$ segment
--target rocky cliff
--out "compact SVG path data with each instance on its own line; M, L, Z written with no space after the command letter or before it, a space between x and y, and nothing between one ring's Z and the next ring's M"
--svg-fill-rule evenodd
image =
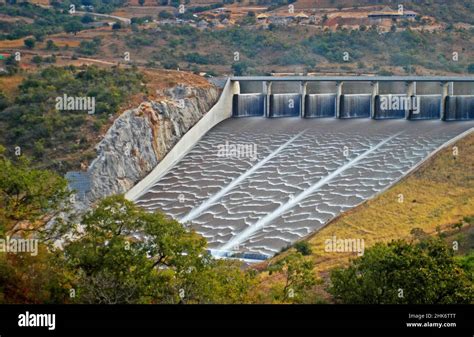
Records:
M88 169L88 174L90 181L90 190L86 195L86 203L93 202L100 198L113 194L124 193L148 174L178 141L217 101L219 94L218 90L215 86L203 87L195 87L181 84L169 89L163 90L161 100L142 102L137 108L125 111L112 125L96 148L97 156L90 165Z

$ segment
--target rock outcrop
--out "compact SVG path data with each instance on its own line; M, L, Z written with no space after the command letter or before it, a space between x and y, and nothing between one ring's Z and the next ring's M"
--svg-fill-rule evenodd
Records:
M119 117L115 121L96 148L98 154L88 168L88 174L90 181L90 191L85 195L87 204L106 196L125 192L149 173L178 141L217 101L219 94L218 88L212 86L204 88L179 85L163 92L165 99L158 101L150 101L141 103L138 108L126 111Z

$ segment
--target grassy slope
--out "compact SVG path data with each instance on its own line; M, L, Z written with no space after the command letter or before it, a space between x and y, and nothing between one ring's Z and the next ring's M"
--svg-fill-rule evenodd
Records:
M328 271L334 267L347 264L350 258L356 257L355 253L330 253L324 251L324 242L334 235L338 238L345 239L364 239L366 248L380 241L390 241L394 239L409 239L413 237L410 233L413 228L421 228L424 232L434 235L439 229L447 232L449 238L456 238L452 225L459 222L466 216L474 216L474 133L473 133L456 142L460 154L455 159L452 154L452 147L445 148L427 161L416 171L385 192L335 219L324 228L307 239L313 251L311 258L315 261L317 273L324 278L328 276ZM280 280L278 275L270 277L265 271L262 276L261 287L267 289ZM459 251L465 253L473 246L472 240L460 240ZM473 237L472 233L473 225L466 225L459 233ZM404 195L404 203L398 202L399 193ZM262 271L268 262L257 267ZM281 257L280 255L269 261L269 263Z

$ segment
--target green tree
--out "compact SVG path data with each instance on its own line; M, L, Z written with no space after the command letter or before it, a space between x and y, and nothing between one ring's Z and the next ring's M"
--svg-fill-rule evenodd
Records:
M394 241L388 244L379 243L367 250L363 256L352 261L348 268L338 268L331 272L331 285L328 290L336 300L343 303L362 304L388 304L392 303L427 304L442 304L471 303L474 299L473 284L453 256L453 252L441 239L427 239L414 243L408 243L404 241Z
M223 261L216 261L206 251L206 241L194 232L186 230L181 224L158 212L154 213L146 212L121 196L114 196L105 199L93 210L84 217L74 239L65 246L65 252L70 270L75 271L78 276L77 284L78 294L77 301L84 303L217 303L240 302L244 300L251 282L251 276L240 269L238 265Z
M95 21L95 20L93 16L89 14L85 14L81 19L81 22L85 24L91 23Z
M160 11L158 15L158 18L161 19L168 19L173 18L173 14L167 11Z
M13 161L9 160L5 155L5 149L0 146L0 236L34 240L38 240L36 252L9 252L0 254L0 303L66 303L69 297L68 289L71 288L68 275L64 271L62 257L55 252L52 246L53 240L59 233L45 225L55 216L66 210L68 193L64 179L49 171L32 169L27 159L23 158ZM54 223L63 224L59 218Z
M45 226L51 219L65 210L65 201L70 194L67 188L67 182L62 178L51 171L31 169L29 160L22 156L14 162L8 159L5 155L5 149L0 146L0 234L3 234L12 236L16 234L26 234L30 232L46 232Z
M49 50L58 50L58 46L55 44L53 40L47 40L46 43L46 49Z
M18 72L20 68L19 67L19 62L16 60L15 55L11 54L5 61L5 67L9 74L14 74Z
M28 38L24 40L24 45L29 49L33 49L36 43L35 39L31 38Z
M10 105L10 101L3 91L0 90L0 111L4 109Z
M35 64L38 65L42 63L43 62L43 58L41 56L37 55L33 56L31 61Z
M248 69L248 64L245 62L238 62L232 64L232 70L236 76L242 76L246 74Z
M300 241L295 244L294 247L298 252L305 256L311 255L312 253L311 247L307 241Z
M299 252L292 252L269 266L268 270L270 274L279 273L283 275L284 282L283 287L277 285L273 287L274 300L279 301L286 302L301 303L308 299L308 293L317 282L314 271L314 264L310 259L306 258Z
M64 26L64 28L65 32L69 33L73 33L75 35L80 31L84 28L83 27L81 23L77 21L68 21Z

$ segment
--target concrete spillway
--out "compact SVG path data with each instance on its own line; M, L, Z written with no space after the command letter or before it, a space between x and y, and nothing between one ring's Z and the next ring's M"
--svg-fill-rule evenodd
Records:
M395 91L381 92L378 84L343 87L340 81L333 85L276 85L257 83L239 88L238 82L229 81L226 86L219 102L173 149L149 176L127 193L127 197L149 211L161 210L204 236L215 256L243 256L257 259L271 256L287 246L321 228L335 217L374 196L392 185L445 143L474 128L474 93L471 89L454 92L444 84L442 94L435 91L439 86L420 86L417 93L415 85L393 87ZM417 106L401 106L399 102L415 102Z
M136 200L137 204L151 211L160 209L175 218L188 220L187 224L208 239L210 248L218 250L229 250L229 242L234 242L232 250L255 254L272 255L293 242L315 231L336 216L373 196L393 183L442 144L474 126L474 122L447 123L440 121L420 121L416 123L405 120L376 121L369 119L354 119L343 121L335 119L311 119L289 118L282 119L254 118L228 119L215 127L202 138L184 158ZM250 174L245 174L257 164L251 157L218 154L226 142L234 144L256 144L257 161L263 160L284 144L288 144ZM342 171L337 170L393 135L387 142ZM296 198L326 177L332 174L331 178L300 200ZM203 204L207 206L196 213L191 213ZM287 142L303 131L301 135L289 144ZM273 213L271 221L261 221ZM294 199L290 207L280 208ZM235 185L231 183L243 175L245 179L239 179ZM251 235L242 235L246 231ZM218 198L212 199L218 193Z

